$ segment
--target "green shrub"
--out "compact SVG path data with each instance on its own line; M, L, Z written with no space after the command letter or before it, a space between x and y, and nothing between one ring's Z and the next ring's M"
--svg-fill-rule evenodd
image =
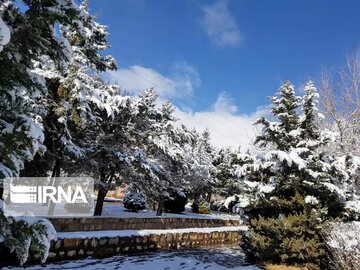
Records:
M319 222L315 213L308 214L301 213L299 214L291 214L286 216L282 215L272 218L265 218L261 217L251 220L251 229L245 242L245 250L249 257L256 261L281 263L290 264L297 264L318 265L325 254L325 248L319 232Z
M198 213L203 214L209 214L210 212L210 207L209 203L205 202L207 201L203 201L199 203L198 208Z
M192 205L192 211L195 213L205 214L209 214L210 212L210 205L206 200L201 197L200 198L194 201Z

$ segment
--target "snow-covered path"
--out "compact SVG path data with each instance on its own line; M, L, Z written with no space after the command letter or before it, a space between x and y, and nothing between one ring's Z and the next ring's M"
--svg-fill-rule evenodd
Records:
M209 270L260 270L258 267L246 265L244 261L244 256L240 249L220 248L222 249L212 249L208 250L204 249L175 251L158 253L151 253L133 256L118 256L102 259L85 259L49 264L42 266L37 266L25 267L29 270L41 270L45 269L56 270L67 269L106 270L143 270L147 269L154 270L200 270L204 269ZM9 267L4 269L20 270L24 268L18 267Z

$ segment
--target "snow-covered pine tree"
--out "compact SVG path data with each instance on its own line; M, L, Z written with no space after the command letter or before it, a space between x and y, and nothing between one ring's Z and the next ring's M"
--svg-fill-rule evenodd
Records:
M176 120L173 115L174 109L173 105L168 102L164 103L160 108L157 108L156 101L148 97L154 95L153 90L149 90L142 95L139 104L148 104L144 107L151 108L144 111L148 111L147 123L138 122L139 138L137 141L144 141L141 147L143 155L147 159L142 159L143 161L136 164L141 177L137 178L142 181L136 184L145 191L150 199L158 201L158 209L157 214L162 215L164 199L168 197L173 193L178 191L181 192L189 187L190 181L186 176L188 168L185 161L186 147L191 141L193 136L186 128L182 127L176 128L174 125ZM136 161L142 161L137 158Z
M331 216L337 216L342 208L333 198L335 196L339 197L344 204L345 202L345 208L350 208L349 214L353 216L352 210L356 210L348 206L353 204L359 198L356 194L357 189L355 184L354 177L358 171L360 165L359 158L351 154L338 157L330 155L327 149L333 145L333 142L338 138L336 134L330 131L322 129L320 123L323 117L317 106L319 102L319 96L313 82L309 80L304 89L304 95L302 101L302 115L300 119L301 134L300 135L301 140L296 147L304 149L300 156L307 161L307 166L304 172L304 177L314 184L318 186L317 195L313 193L313 196L321 196L320 201L324 202L328 205L327 214ZM324 189L326 191L319 192ZM360 209L357 209L358 213Z
M123 97L123 101L117 106L117 113L106 121L99 121L94 125L89 125L78 139L77 143L86 153L67 168L70 173L85 173L95 177L98 194L95 215L101 215L103 201L108 191L123 183L131 184L134 188L145 192L150 200L160 200L169 188L177 188L181 186L181 162L182 149L180 145L186 137L180 134L180 129L174 128L173 108L170 103L166 103L161 106L157 106L157 94L153 89L147 89L137 97ZM96 108L95 110L100 118L104 119L108 116L106 111Z
M255 143L262 147L272 143L278 150L285 151L296 146L296 134L294 134L298 127L298 119L297 110L299 106L299 97L295 95L294 86L287 80L280 88L278 93L270 98L273 104L270 110L272 114L278 117L279 122L272 122L262 117L257 120L254 124L257 125L261 125L264 127L261 135L256 137Z
M300 120L300 126L302 130L302 139L310 139L316 141L320 140L320 131L318 125L319 124L318 120L324 116L319 113L317 108L319 96L316 89L314 84L312 81L308 81L304 89L304 95L302 99L302 110L303 114Z
M270 110L277 121L272 122L262 117L254 123L263 125L262 133L254 141L261 146L272 146L263 156L253 157L246 155L238 157L244 161L244 165L238 168L238 173L249 187L253 187L253 195L249 212L250 218L251 230L247 245L248 250L257 260L290 263L304 263L318 265L325 252L318 231L318 227L324 220L341 215L343 209L342 196L333 183L342 177L337 169L323 152L321 147L329 141L330 133L324 131L320 131L317 125L318 115L316 106L317 100L316 90L311 81L306 85L302 105L302 115L298 117L298 109L301 101L295 94L294 88L289 82L285 82L280 88L278 94L271 98L273 105Z
M0 143L0 180L7 176L17 176L24 166L24 162L32 159L37 152L42 152L46 149L43 145L44 137L42 130L42 123L46 110L40 101L47 91L44 79L33 72L34 64L41 56L46 55L62 70L68 61L65 45L54 33L54 26L58 23L70 26L78 17L77 7L69 0L65 0L61 2L56 1L26 1L22 3L27 8L19 8L19 3L12 1L1 1L0 6L0 34L1 38L0 63Z
M186 177L189 181L189 182L194 200L196 200L200 197L203 197L209 199L209 196L211 196L213 180L213 174L215 171L215 166L213 165L213 161L215 153L215 149L210 142L210 134L206 129L201 135L195 130L191 130L192 138L189 142L184 145L184 155L186 167L187 168Z
M87 10L87 1L84 1L77 9L78 15L77 20L71 25L59 25L59 35L67 46L67 53L69 60L65 70L61 70L47 55L43 55L35 64L34 72L45 79L48 90L47 94L42 100L47 111L44 121L45 145L48 149L44 155L37 154L34 160L27 163L22 174L26 176L34 175L39 176L47 176L50 171L53 176L59 176L61 169L66 171L66 163L71 162L85 154L83 149L76 143L77 137L81 135L87 125L94 125L98 121L106 121L109 117L113 117L122 99L118 92L118 86L107 84L101 77L99 73L116 67L114 59L110 56L103 56L100 52L108 47L106 27L97 23ZM96 113L96 108L106 111L102 118Z
M0 6L0 142L0 199L2 195L2 179L7 176L17 176L24 167L24 163L32 160L37 153L43 153L46 148L43 144L50 145L44 135L44 126L50 126L58 123L58 117L51 118L47 115L54 105L54 101L51 97L61 95L55 89L58 83L56 76L63 76L66 72L71 57L71 50L63 32L58 32L58 27L62 28L82 30L83 40L90 40L85 37L91 32L84 31L86 26L84 13L72 0L52 1L38 0L40 1L1 1ZM3 215L2 207L0 207L0 242L16 253L21 263L25 262L30 247L39 251L43 262L46 258L51 239L55 236L55 230L48 230L50 223L43 227L43 221L33 218L8 218ZM95 50L86 50L88 55L94 57L100 56L100 54L94 54ZM43 68L38 65L42 63L50 65L51 69ZM49 163L44 159L44 163L36 167L40 168ZM51 75L51 71L57 72ZM40 73L41 68L44 73Z
M213 174L214 181L213 186L215 193L223 197L228 197L238 193L242 190L239 189L239 182L234 176L232 172L232 162L235 155L230 148L223 148L214 154L213 165L215 166L215 170Z

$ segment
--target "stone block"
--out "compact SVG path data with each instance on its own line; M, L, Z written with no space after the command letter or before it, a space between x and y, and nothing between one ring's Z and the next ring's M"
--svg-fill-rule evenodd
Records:
M108 238L100 238L99 243L100 246L105 246L103 245L107 244L108 240Z
M119 243L119 238L117 237L115 238L110 238L108 241L108 245L118 245Z
M98 245L98 239L96 238L92 238L91 242L91 246L94 248L96 248Z
M190 233L189 239L192 240L197 240L198 238L198 234L196 233Z
M65 239L64 240L64 248L68 249L71 248L76 248L80 242L82 240L75 238L67 238Z
M57 239L59 240L56 240L55 244L53 246L52 250L55 250L56 251L60 249L63 241L62 239Z
M50 260L56 258L57 254L54 252L49 252L47 260L48 259Z
M104 253L106 255L111 255L115 254L115 249L110 247L106 247L108 248L105 248Z
M75 256L76 254L76 250L69 250L69 252L68 250L66 254L68 258L69 256L70 258Z

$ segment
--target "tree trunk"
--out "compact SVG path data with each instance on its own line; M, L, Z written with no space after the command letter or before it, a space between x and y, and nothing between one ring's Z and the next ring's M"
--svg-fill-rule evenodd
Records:
M96 216L101 216L104 202L104 200L109 190L108 185L111 184L114 178L115 174L115 173L113 170L107 177L104 171L105 171L103 167L100 172L100 180L104 185L104 186L100 188L98 192L97 199L95 207L94 214Z
M164 201L164 197L161 195L159 198L158 208L157 211L156 216L162 216L163 210Z
M208 203L211 203L212 192L211 191L206 195L208 195L207 198Z
M94 216L101 216L104 202L104 200L107 194L108 190L102 189L101 188L98 192L96 203L95 209L94 212Z
M61 160L59 159L57 159L54 166L52 173L51 178L59 177L60 176L61 166ZM54 214L55 207L55 203L54 202L50 200L48 203L49 203L48 215L51 216ZM57 185L57 181L53 179L51 185L55 186Z

